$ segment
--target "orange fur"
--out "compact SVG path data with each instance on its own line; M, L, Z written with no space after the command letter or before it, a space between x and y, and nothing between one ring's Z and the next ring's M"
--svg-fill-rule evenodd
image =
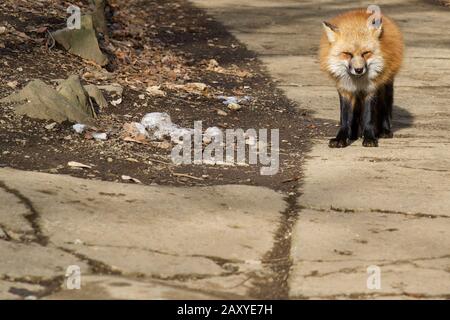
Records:
M382 71L371 81L377 89L383 85L392 81L400 69L403 58L403 41L401 32L395 23L387 17L382 14L382 32L379 38L372 35L367 24L370 14L363 9L344 13L328 21L337 28L336 37L340 43L346 44L351 52L368 60L373 55L372 51L363 56L364 46L378 41L380 52L384 62ZM329 60L330 54L335 43L330 43L325 32L324 32L321 39L319 56L321 69L326 72L338 83L338 78L329 71ZM340 54L344 56L338 56L339 59L345 59L345 53Z

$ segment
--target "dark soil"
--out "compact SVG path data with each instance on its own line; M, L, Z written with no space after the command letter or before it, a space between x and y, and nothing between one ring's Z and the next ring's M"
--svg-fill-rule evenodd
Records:
M103 132L108 132L109 139L103 142L88 139L74 132L70 123L57 124L52 130L44 128L53 121L41 121L15 115L12 106L0 105L0 165L20 169L72 175L78 177L111 181L122 181L121 176L126 175L139 179L145 184L171 185L182 186L224 184L264 185L277 190L295 191L301 176L301 166L310 145L310 139L334 128L334 124L324 125L290 101L279 91L256 56L235 39L224 27L203 12L185 1L169 0L145 1L141 0L111 1L110 16L111 46L102 41L102 47L111 59L108 69L114 73L114 79L106 80L85 75L99 70L93 65L67 53L60 47L48 48L45 27L51 32L64 26L68 2L59 0L33 1L4 1L0 6L0 25L16 31L0 35L0 99L26 85L29 80L39 78L51 85L55 79L65 78L71 74L84 75L84 83L103 84L117 82L124 86L123 104L102 109L96 121L96 127ZM148 112L168 112L174 123L191 128L195 120L203 120L203 127L216 126L223 128L280 129L280 171L275 176L261 176L257 165L241 167L196 165L173 166L170 159L170 148L162 147L160 143L139 144L123 141L119 134L124 123L140 120ZM143 101L139 97L148 85L179 83L200 82L209 85L208 92L199 94L166 88L166 97L146 96ZM238 111L231 111L218 99L217 95L234 96L250 95L253 99ZM223 73L207 70L209 59L215 59L223 69L241 71ZM93 169L74 169L67 166L69 160L91 165ZM18 87L13 89L6 84L18 80ZM85 1L78 3L83 12L88 9ZM226 116L218 115L217 110L228 112ZM108 102L114 98L107 96Z

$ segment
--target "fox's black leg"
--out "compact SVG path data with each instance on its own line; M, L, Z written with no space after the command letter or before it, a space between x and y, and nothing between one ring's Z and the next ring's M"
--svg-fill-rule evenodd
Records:
M381 119L380 138L392 138L393 134L391 126L392 120L393 98L394 92L393 83L390 83L384 86L384 107L381 114L380 113Z
M340 128L337 134L336 138L329 140L329 147L334 148L342 148L347 146L349 138L352 136L353 109L352 102L348 99L339 94L340 104Z
M360 135L361 115L361 102L359 98L355 100L355 104L353 107L351 130L349 137L349 139L353 141L358 139Z
M376 110L378 103L378 95L372 95L374 96L369 96L365 98L364 102L363 115L363 146L366 147L377 147L378 145L377 135L376 128Z

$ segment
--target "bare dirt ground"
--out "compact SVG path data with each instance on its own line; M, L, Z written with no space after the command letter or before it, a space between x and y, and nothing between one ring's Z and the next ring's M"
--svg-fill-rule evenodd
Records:
M108 133L108 141L101 142L76 134L68 122L46 129L53 121L44 122L14 115L12 106L3 106L0 122L0 165L14 168L72 175L85 178L120 181L121 174L131 176L147 184L178 185L204 185L237 183L253 185L266 185L276 189L290 190L300 177L300 164L308 146L308 138L322 134L324 128L322 124L308 116L306 111L300 111L276 89L275 85L253 53L249 51L220 25L205 14L184 1L111 1L109 12L111 31L110 43L101 42L111 61L107 68L111 73L105 72L58 47L49 48L48 33L65 25L67 1L44 1L3 1L0 18L8 31L0 37L1 81L0 95L4 97L27 84L29 80L39 78L50 84L71 74L83 74L84 83L101 85L118 83L124 86L123 102L116 106L110 104L100 112L95 124L99 131ZM169 158L171 147L170 143L153 142L146 145L123 141L121 134L123 125L128 122L138 121L148 112L168 112L174 123L191 128L196 120L203 120L203 128L214 126L221 128L279 128L281 133L281 174L274 177L265 177L258 174L258 166L243 167L197 166L173 167ZM239 111L228 110L217 96L251 96L252 100ZM173 85L182 85L189 83L203 83L208 86L205 91L175 89ZM146 87L161 85L167 96L148 96L145 92ZM70 160L94 166L92 170L77 170L66 166ZM212 59L218 62L219 69L209 67ZM87 2L79 2L81 10L87 10ZM109 103L118 97L108 96ZM144 100L138 97L144 93Z

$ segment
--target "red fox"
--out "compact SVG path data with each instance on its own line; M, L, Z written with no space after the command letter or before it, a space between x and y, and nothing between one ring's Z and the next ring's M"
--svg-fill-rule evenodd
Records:
M385 16L376 16L365 10L355 10L340 15L323 24L324 32L321 39L320 50L320 61L321 69L330 75L336 84L340 101L340 128L335 139L328 141L331 148L344 148L353 140L363 137L363 147L378 147L378 138L392 138L393 134L391 129L393 98L394 91L393 87L394 79L400 68L403 57L403 44L402 35L399 29L393 21Z

